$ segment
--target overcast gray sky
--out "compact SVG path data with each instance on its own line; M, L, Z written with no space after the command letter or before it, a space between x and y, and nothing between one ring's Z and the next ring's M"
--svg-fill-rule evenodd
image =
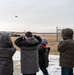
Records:
M55 31L57 25L60 29L61 28L67 27L74 28L74 0L0 0L0 31L33 31L50 32ZM19 17L15 17L16 14Z

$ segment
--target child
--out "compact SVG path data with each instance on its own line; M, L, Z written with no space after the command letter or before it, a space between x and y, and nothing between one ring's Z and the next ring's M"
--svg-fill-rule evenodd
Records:
M61 33L61 34L63 41L60 42L58 46L58 50L60 53L60 61L61 71L61 75L73 75L74 59L74 45L73 34L73 30L69 28L65 28L67 29L63 29Z
M50 48L46 46L48 43L47 39L43 38L45 39L42 39L42 41L39 47L39 66L42 71L44 75L48 75L48 72L46 68L48 67L48 56Z

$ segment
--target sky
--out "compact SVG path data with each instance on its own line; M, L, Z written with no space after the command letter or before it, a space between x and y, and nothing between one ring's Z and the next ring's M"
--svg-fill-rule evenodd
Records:
M19 31L19 32L23 31L27 31L42 32L54 32L56 31L56 27L61 28L72 28L73 30L74 26L74 0L0 0L0 31ZM17 16L19 17L14 17Z

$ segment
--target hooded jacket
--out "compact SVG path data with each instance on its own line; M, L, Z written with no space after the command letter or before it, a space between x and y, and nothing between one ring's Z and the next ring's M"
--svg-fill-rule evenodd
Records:
M12 57L14 54L16 50L13 46L12 42L8 34L7 33L3 33L0 37L0 75L8 75L13 74L13 62Z
M21 73L26 74L30 74L35 73L39 71L38 57L38 47L41 42L41 38L39 36L35 36L33 37L28 37L30 38L26 39L22 37L21 37L15 40L15 44L21 49Z
M68 28L67 29L63 29L61 34L62 34L63 41L60 42L58 46L58 50L60 53L60 66L62 67L69 68L73 68L74 66L74 45L73 34L73 30Z
M45 46L49 43L48 42L47 39L43 38L42 37L42 41L39 47L39 52L38 50L39 56L39 65L43 65L46 69L48 66L48 60L49 62L48 57L50 51L50 47Z

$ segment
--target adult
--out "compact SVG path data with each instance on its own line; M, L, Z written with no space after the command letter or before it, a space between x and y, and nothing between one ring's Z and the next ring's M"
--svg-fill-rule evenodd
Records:
M69 28L65 28L67 29L63 29L61 32L61 36L63 40L63 41L60 42L58 46L58 50L60 53L60 61L61 71L61 75L73 75L74 59L74 45L73 34L73 30Z
M12 41L8 33L4 33L0 35L0 75L13 75L13 59L12 58L16 50L16 48L14 48Z
M36 75L36 72L40 71L39 70L38 57L38 47L41 42L41 38L39 36L33 35L32 36L32 32L28 31L29 32L26 32L24 37L20 37L15 40L15 44L21 49L21 73L24 75Z

